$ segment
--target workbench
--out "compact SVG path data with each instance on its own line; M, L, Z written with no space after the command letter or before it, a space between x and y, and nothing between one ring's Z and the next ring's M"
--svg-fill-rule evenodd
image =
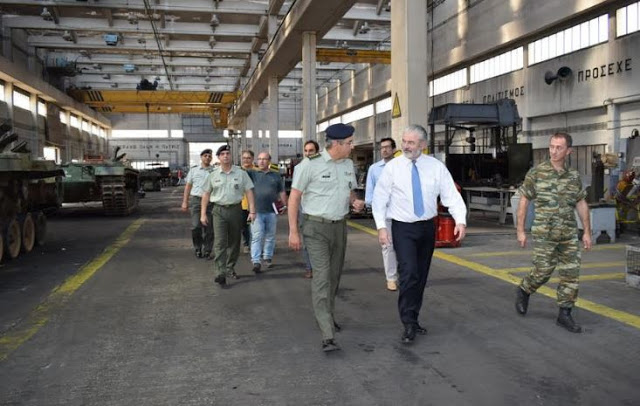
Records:
M498 213L500 224L505 224L507 214L513 214L513 210L510 204L510 199L512 195L516 193L517 189L500 188L492 187L482 186L480 187L464 187L463 190L466 194L467 201L468 213L472 210L477 210Z

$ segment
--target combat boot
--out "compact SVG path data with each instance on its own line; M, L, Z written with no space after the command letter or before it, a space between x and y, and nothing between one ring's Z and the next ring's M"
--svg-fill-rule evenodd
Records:
M524 316L527 313L530 294L526 293L522 288L518 287L517 292L515 306L516 309L519 314Z
M557 320L557 325L563 327L569 331L573 333L582 333L582 327L574 321L571 315L572 308L559 308L559 314Z

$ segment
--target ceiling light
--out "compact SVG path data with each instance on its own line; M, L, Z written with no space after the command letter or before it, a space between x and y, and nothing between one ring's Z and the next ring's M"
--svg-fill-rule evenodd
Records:
M390 12L391 10L391 1L388 1L386 7L385 6L385 11Z
M115 46L118 44L119 38L118 34L108 33L109 34L104 34L103 38L107 46Z
M146 39L144 38L138 38L137 42L140 44L144 44L146 43Z
M112 88L116 88L118 87L118 83L114 83L116 82L110 84L111 89Z
M138 19L137 15L133 12L129 12L127 18L130 24L136 24L138 23Z
M361 26L359 30L358 31L359 34L367 34L370 30L370 28L367 22L365 21Z
M212 49L215 45L216 44L216 40L214 36L210 36L209 40L209 44Z
M214 29L218 26L220 25L220 21L217 15L215 14L213 14L211 19L210 22L210 26Z
M45 21L52 21L54 20L53 16L46 7L44 7L40 15Z
M62 36L62 37L65 41L69 41L69 42L73 41L73 35L70 31L66 30L65 30Z
M132 73L136 70L136 66L133 64L124 64L123 67L126 73Z
M92 66L94 70L101 70L102 68L102 66L98 64L95 64Z
M212 79L208 76L206 77L205 77L204 81L206 82L210 82L211 80Z
M110 79L110 74L108 73L105 74L104 75L103 73L102 78L106 80Z

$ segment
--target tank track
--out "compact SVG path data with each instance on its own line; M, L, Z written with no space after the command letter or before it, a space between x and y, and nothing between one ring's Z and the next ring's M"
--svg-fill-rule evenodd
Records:
M103 181L101 186L102 190L102 200L104 213L109 216L124 216L128 215L137 209L137 205L138 203L136 191L132 192L128 190L124 181Z

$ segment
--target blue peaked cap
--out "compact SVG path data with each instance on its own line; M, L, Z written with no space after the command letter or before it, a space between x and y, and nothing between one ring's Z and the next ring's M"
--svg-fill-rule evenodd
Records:
M352 136L354 132L354 128L353 126L340 123L334 124L326 128L325 133L327 138L336 140L340 140L345 139Z

